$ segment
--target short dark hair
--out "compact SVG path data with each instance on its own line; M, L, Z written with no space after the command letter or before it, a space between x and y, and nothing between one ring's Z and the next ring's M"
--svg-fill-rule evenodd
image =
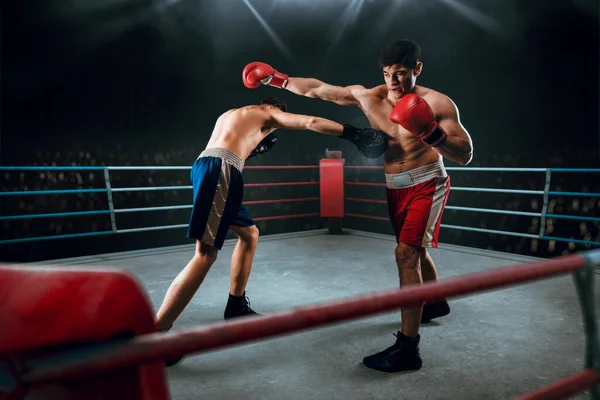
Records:
M382 52L379 61L380 66L383 67L398 64L411 69L415 68L421 57L421 49L417 44L409 40L398 40L387 46Z
M257 105L261 105L265 104L274 106L285 112L287 108L286 104L274 97L265 97L257 103Z

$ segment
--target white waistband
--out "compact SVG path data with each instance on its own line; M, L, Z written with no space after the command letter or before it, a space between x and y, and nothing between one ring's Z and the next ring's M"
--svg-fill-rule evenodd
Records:
M433 178L440 177L446 177L447 173L441 160L434 163L405 172L397 174L385 174L387 188L394 189L399 188L410 187L427 181Z
M221 148L211 148L203 150L198 158L205 157L215 157L219 158L228 163L232 165L241 172L244 166L244 161L238 155L231 151L227 149Z

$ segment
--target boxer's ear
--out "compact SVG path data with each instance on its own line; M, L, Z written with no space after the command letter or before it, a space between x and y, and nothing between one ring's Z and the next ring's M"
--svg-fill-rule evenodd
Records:
M421 63L423 62L417 62L417 63L414 69L414 76L416 77L421 74L423 64Z

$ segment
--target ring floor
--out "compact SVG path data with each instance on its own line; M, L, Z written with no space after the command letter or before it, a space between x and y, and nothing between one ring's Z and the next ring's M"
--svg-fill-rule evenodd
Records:
M571 275L567 275L503 289L449 299L452 314L421 326L421 353L424 368L416 372L388 374L371 370L362 365L362 358L394 344L394 333L400 329L399 312L387 313L206 353L190 355L179 364L167 370L172 399L318 400L331 399L512 399L584 369L585 339L579 301ZM337 236L320 230L261 237L247 288L252 308L261 314L399 287L394 257L395 239L391 236L351 230ZM148 293L155 308L159 306L170 283L193 255L194 245L172 247L75 258L51 263L59 265L86 265L125 269L137 276ZM228 240L198 292L175 325L174 329L196 326L222 320L229 289L229 264L235 241ZM437 266L440 279L537 260L530 257L450 245L440 244L439 248L429 250ZM596 293L600 293L600 279L596 279ZM576 399L590 398L588 393L584 393ZM596 296L597 310L600 306L600 297Z

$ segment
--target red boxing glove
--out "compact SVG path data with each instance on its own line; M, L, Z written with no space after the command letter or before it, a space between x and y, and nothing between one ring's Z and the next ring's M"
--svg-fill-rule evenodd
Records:
M248 64L247 64L243 71L242 77L244 85L248 88L256 88L263 84L280 88L284 88L287 83L289 76L279 72L269 65L261 62L253 62Z
M414 135L418 137L419 141L430 146L435 146L446 140L447 134L434 119L433 111L424 99L414 94L408 94L401 98L390 115L390 120L400 125Z

